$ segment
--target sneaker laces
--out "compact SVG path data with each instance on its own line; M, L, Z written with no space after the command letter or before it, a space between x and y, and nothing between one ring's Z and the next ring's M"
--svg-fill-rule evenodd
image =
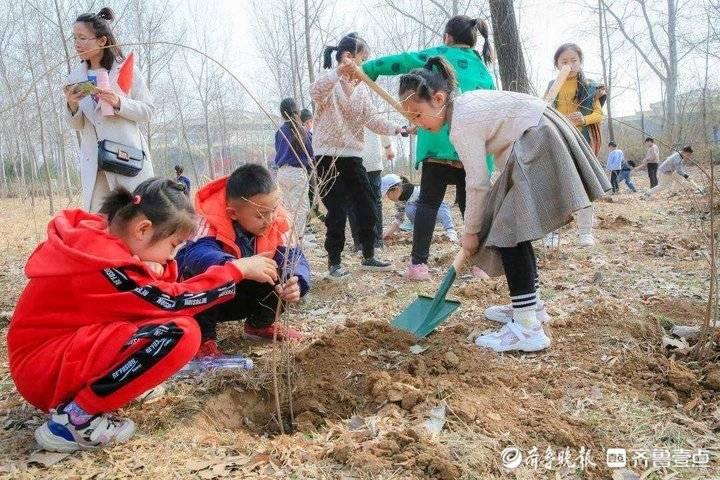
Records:
M120 427L124 420L111 414L105 413L95 418L86 428L79 431L86 440L95 444L109 443L115 436L116 432Z
M524 329L520 325L513 321L505 325L498 334L498 337L502 346L511 346L518 342L518 341L526 336Z

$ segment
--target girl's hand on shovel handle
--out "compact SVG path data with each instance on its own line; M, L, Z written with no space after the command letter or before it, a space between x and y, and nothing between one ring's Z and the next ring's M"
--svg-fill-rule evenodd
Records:
M465 250L467 258L471 256L479 250L479 240L477 234L465 233L462 238L462 248Z
M360 80L358 73L359 66L351 59L348 52L345 52L341 58L341 62L339 64L337 68L338 75L346 77L352 80Z

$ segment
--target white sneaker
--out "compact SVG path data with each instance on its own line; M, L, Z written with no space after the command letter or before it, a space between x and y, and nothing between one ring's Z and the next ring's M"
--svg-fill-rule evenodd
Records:
M548 248L554 249L559 248L560 240L560 236L558 232L552 232L545 236L544 243L545 247Z
M42 449L48 451L68 453L80 450L97 448L112 443L122 443L128 441L134 433L136 428L132 420L105 414L97 415L85 424L77 427L71 423L67 414L52 410L48 420L35 430L35 438Z
M512 315L513 313L512 304L506 305L495 305L488 308L484 311L484 314L487 319L493 321L506 324L512 322ZM544 302L541 301L536 304L536 314L537 320L543 323L549 322L551 318L547 313Z
M475 341L476 345L483 348L488 348L498 353L511 351L536 352L546 349L551 345L551 340L546 335L540 323L534 329L528 329L521 326L516 322L512 322L503 326L499 331L479 336Z
M449 241L455 243L459 242L459 237L456 230L452 229L445 230L445 234Z
M583 247L588 247L593 246L595 245L595 241L593 236L590 232L590 234L578 234L577 245Z

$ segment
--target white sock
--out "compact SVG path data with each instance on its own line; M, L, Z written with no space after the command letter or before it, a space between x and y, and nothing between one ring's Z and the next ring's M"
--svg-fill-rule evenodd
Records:
M523 328L530 329L534 328L537 324L536 306L537 302L536 295L534 292L527 294L512 296L511 298L513 309L513 320L521 325Z
M578 233L579 235L587 234L591 235L593 226L593 215L594 209L592 205L588 207L580 210L579 210L577 214L577 221L576 219Z

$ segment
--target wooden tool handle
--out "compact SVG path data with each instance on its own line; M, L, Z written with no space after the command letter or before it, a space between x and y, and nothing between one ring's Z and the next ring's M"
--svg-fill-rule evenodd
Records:
M376 93L391 106L401 114L412 124L414 123L412 119L399 102L379 85L367 76L360 66L356 66L356 75L372 90Z
M452 265L455 269L456 272L459 272L462 268L465 262L466 258L466 253L465 249L461 248L459 252L456 255L454 260L453 261Z

